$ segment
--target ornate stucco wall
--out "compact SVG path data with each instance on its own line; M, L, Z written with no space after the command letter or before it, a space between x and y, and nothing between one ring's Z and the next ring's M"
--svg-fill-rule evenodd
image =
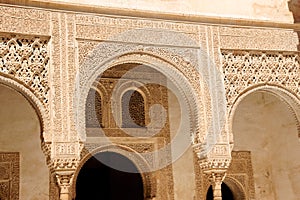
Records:
M87 137L85 123L85 104L88 93L98 75L114 67L134 63L146 65L165 75L175 88L185 106L184 112L178 110L173 95L169 93L168 99L163 99L170 109L170 139L177 128L178 117L186 114L187 129L184 134L189 136L192 144L187 153L167 170L175 177L167 191L172 191L166 199L182 199L186 191L193 190L187 198L202 199L205 195L209 184L213 185L215 190L220 189L222 180L237 191L245 190L245 197L253 197L255 188L256 200L262 196L260 185L269 184L268 180L260 180L257 168L265 164L255 164L260 160L257 153L234 153L234 163L244 163L250 170L251 158L254 164L253 182L245 181L251 174L243 171L242 178L238 176L239 165L228 171L229 176L224 179L225 172L230 166L232 150L253 151L242 145L245 138L239 138L239 131L244 132L247 122L242 121L238 127L234 126L235 114L239 111L244 99L256 91L273 94L288 105L290 115L285 119L293 119L292 128L282 129L287 132L291 130L299 137L300 97L300 80L298 24L294 24L295 8L290 12L291 4L286 1L238 1L241 5L232 0L215 3L211 1L129 1L113 1L85 1L1 1L0 10L0 82L23 94L32 105L38 117L31 120L40 123L40 128L32 132L40 132L39 138L51 176L55 178L60 189L60 199L67 200L74 195L75 175L91 153L84 151L98 145L96 151L106 151L106 147L99 145L102 139ZM151 188L156 177L144 174L149 180L147 185L154 193L149 193L149 198L155 199L155 189ZM159 138L154 137L148 140L146 145L160 147ZM267 193L273 198L280 185L273 184ZM139 150L144 148L145 138L129 139L136 144L140 143ZM298 190L295 179L283 178L294 187L295 196ZM188 177L195 179L187 184L180 183ZM133 151L132 144L124 142L123 146ZM292 168L290 175L299 173L298 168ZM257 102L253 99L249 104L255 107ZM224 122L224 126L216 127L219 122ZM234 150L234 141L240 141ZM21 164L21 171L28 167ZM55 200L59 197L54 190L49 191L56 194ZM4 147L0 146L0 151L7 151ZM251 106L243 111L250 112ZM284 199L280 193L277 199ZM274 126L267 121L267 126ZM279 176L271 175L277 180ZM276 145L281 144L274 139ZM118 143L117 136L114 143ZM6 122L3 127L8 127Z

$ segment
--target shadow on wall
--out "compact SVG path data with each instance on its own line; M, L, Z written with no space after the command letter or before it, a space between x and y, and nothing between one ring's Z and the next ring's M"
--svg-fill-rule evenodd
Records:
M292 13L293 14L294 22L295 24L299 24L300 26L300 0L290 0L289 2L288 0L288 5L289 9ZM297 28L295 31L298 35L299 42L297 50L300 51L300 28Z

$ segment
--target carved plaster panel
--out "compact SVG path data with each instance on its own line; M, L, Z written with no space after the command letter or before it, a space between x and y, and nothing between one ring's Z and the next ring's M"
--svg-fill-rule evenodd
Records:
M228 107L232 106L237 97L246 89L252 86L260 84L274 84L286 88L299 97L300 97L300 80L299 73L300 75L299 55L295 52L283 52L261 51L239 50L222 50L222 58L223 72L225 76L224 80L225 84Z
M132 29L140 29L142 34L136 35L138 32L134 31L134 36L133 37L139 40L139 43L157 44L168 45L176 45L187 46L187 42L185 45L177 44L179 43L186 42L184 41L176 40L177 36L168 31L172 31L183 34L187 37L194 41L193 44L198 44L199 32L203 32L205 30L202 26L191 24L169 22L158 20L141 19L124 18L100 16L95 16L79 14L76 17L76 30L77 38L97 40L114 40L126 42L129 39L125 37L120 37L120 35L127 35L123 33L130 31ZM161 36L169 34L165 34L161 35L158 31L161 32L167 31L171 34L171 38L174 39L172 43L169 44L170 38L165 39ZM151 35L153 37L147 37Z
M297 51L298 38L297 34L294 30L290 29L258 28L259 27L252 28L232 27L220 26L220 48L225 49L239 49L266 50L289 51Z
M41 35L50 35L50 13L51 12L40 9L24 8L18 7L0 6L0 30L3 32L20 33L24 34Z
M227 180L224 181L229 187L232 186L231 189L236 195L240 195L240 197L242 196L242 193L246 193L245 194L246 199L255 199L255 192L254 181L252 164L251 159L251 152L247 151L233 151L232 154L232 161L230 166L227 172ZM237 198L238 199L243 199L241 198Z
M2 73L17 80L22 82L29 87L45 106L48 104L49 96L48 98L49 91L48 76L49 70L49 66L48 62L49 58L48 53L48 38L25 36L19 36L2 34L0 37L0 73Z
M7 200L19 200L19 190L20 174L19 176L20 171L19 166L20 168L20 160L19 153L14 153L0 152L0 199Z

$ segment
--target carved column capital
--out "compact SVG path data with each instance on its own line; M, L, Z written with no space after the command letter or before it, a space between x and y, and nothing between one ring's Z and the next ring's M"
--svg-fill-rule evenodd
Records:
M70 189L73 179L74 175L74 171L58 171L54 172L56 173L57 182L60 188L60 200L70 200Z
M71 186L73 182L73 178L74 174L79 162L79 159L70 157L57 157L59 158L55 158L51 159L50 164L49 164L51 172L54 173L57 180L57 183L60 189L60 200L70 200L72 195L71 194Z
M208 179L211 185L212 185L214 200L222 200L222 196L221 187L223 181L226 175L226 170L213 170L204 172L208 177Z
M58 185L61 186L65 187L69 186L72 182L73 174L74 176L74 171L57 171L59 172L55 172L57 180Z
M211 185L212 185L214 200L222 200L222 196L221 187L223 181L226 175L226 172L230 165L231 161L231 155L230 150L231 152L230 144L228 143L217 143L211 147L205 156L207 157L203 157L199 159L199 164L202 170L207 177Z

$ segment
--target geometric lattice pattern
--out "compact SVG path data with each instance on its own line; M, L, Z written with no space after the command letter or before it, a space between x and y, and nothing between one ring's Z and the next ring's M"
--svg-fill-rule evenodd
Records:
M122 97L122 127L130 128L137 127L145 127L145 116L144 99L142 95L137 91L132 90L128 90Z
M226 50L222 50L222 60L223 72L225 76L224 81L226 90L228 106L232 105L236 97L245 89L256 84L268 83L283 86L287 88L292 91L300 97L300 79L299 54L292 52L281 52L249 51Z
M15 78L24 83L32 89L36 96L40 99L43 104L47 104L48 100L48 94L49 90L48 81L48 64L49 58L47 52L47 46L48 40L35 37L24 37L20 38L15 36L9 35L0 36L0 72Z

